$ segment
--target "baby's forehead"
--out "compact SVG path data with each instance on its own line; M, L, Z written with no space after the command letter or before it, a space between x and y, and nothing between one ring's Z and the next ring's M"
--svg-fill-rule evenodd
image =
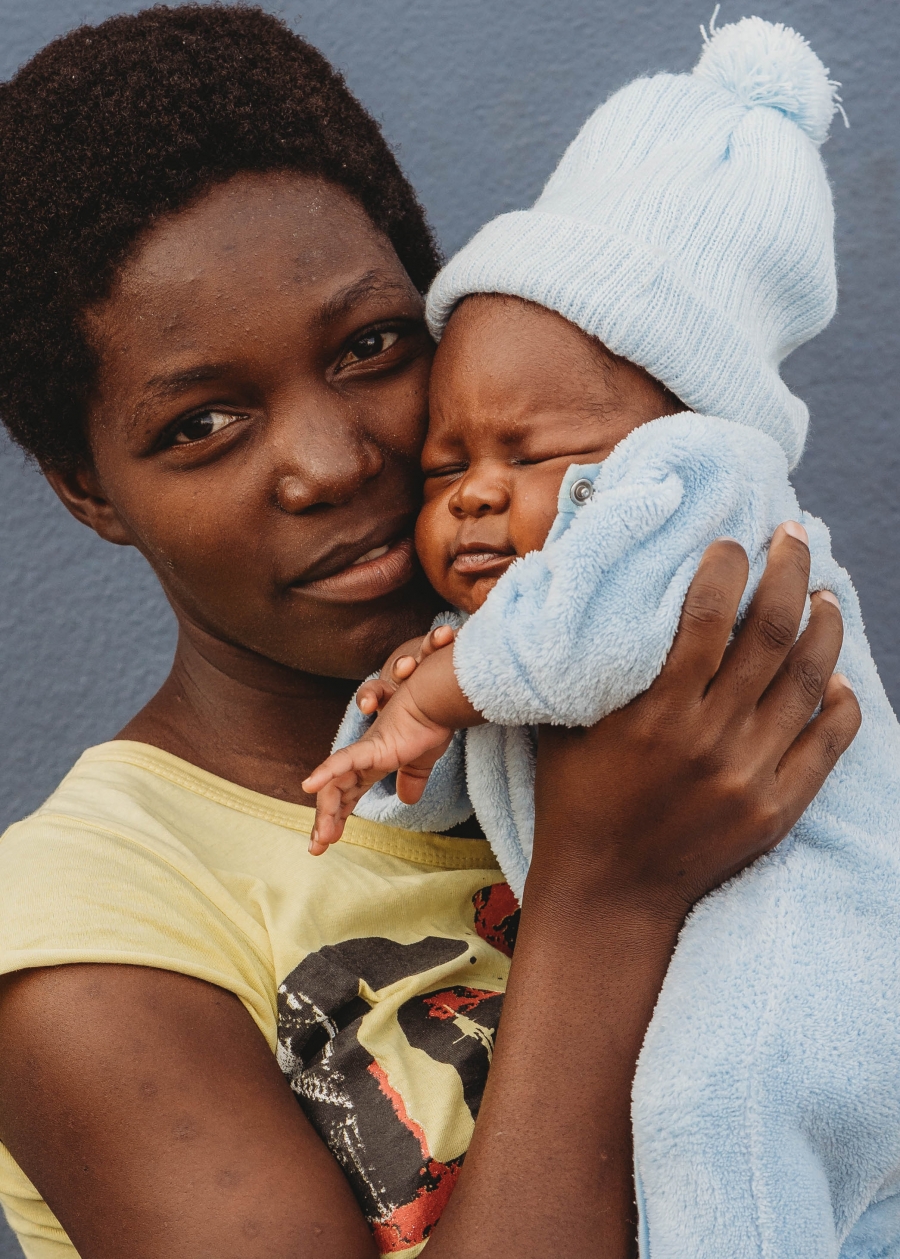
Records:
M611 359L596 340L552 310L520 299L493 294L468 297L452 315L436 352L431 383L432 410L437 418L446 419L446 410L475 409L484 417L503 415L509 423L527 424L534 413L552 411L557 404L564 410L595 408L608 400L612 383Z

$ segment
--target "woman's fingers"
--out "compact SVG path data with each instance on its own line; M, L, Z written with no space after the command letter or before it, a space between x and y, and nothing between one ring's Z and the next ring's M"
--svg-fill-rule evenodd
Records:
M810 558L806 530L796 522L785 522L773 534L766 566L743 623L726 653L715 684L718 689L732 691L746 711L754 707L782 666L796 639L805 606L809 582Z
M821 710L789 747L778 767L777 781L785 810L792 822L808 807L842 754L847 750L860 728L862 717L858 701L847 678L841 674L834 674L829 679L824 691Z
M791 648L784 662L759 703L758 712L764 726L781 732L786 746L806 725L819 703L837 664L843 639L843 622L837 598L829 590L812 594L810 618L806 628Z
M738 543L730 539L720 539L707 548L685 598L677 634L663 672L653 689L663 688L700 699L720 666L734 623L749 571L746 553Z

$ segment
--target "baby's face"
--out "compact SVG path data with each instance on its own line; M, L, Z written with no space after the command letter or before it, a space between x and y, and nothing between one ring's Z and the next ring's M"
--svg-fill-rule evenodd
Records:
M425 475L425 504L417 520L416 545L423 568L435 589L454 605L470 613L477 609L515 558L542 547L556 515L559 488L570 464L600 462L636 426L685 408L642 369L608 354L598 342L554 312L516 298L487 295L467 298L451 317L437 352L430 384L430 423L422 458Z

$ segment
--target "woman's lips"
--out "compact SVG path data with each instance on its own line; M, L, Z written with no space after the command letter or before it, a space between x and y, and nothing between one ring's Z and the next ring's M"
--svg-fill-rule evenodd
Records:
M325 600L342 603L365 602L376 599L401 587L411 580L415 572L414 552L412 538L406 537L391 543L375 547L341 571L319 580L296 584L293 588L306 595Z

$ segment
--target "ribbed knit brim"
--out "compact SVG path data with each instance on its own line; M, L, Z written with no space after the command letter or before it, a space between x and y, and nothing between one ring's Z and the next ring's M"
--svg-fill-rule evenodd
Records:
M794 467L802 452L808 420L807 406L790 392L775 368L762 363L758 350L690 285L672 260L638 242L615 235L592 223L531 211L507 213L487 224L438 276L428 297L427 316L432 335L438 340L459 300L476 292L515 295L553 310L599 339L612 352L642 366L692 410L759 427L779 442Z

